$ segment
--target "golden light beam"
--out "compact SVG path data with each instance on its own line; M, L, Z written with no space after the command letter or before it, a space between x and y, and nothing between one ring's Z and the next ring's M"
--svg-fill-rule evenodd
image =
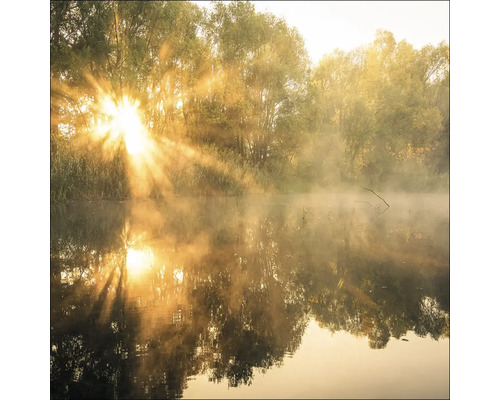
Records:
M115 156L123 144L126 151L126 170L132 197L148 197L155 190L162 195L169 195L173 189L173 184L170 180L171 175L181 179L190 179L191 165L198 165L204 168L210 168L229 179L240 182L242 186L253 192L261 191L251 172L244 172L237 168L233 168L216 154L192 146L180 138L174 141L165 138L158 140L154 139L145 123L145 119L138 101L127 91L122 91L123 95L117 94L112 88L110 84L103 81L98 81L89 75L87 79L94 90L94 95L89 97L89 124L85 130L90 133L90 138L101 144L105 156L110 158ZM216 77L209 74L199 84L206 90L219 81Z
M109 95L103 95L100 100L100 108L105 117L108 121L98 128L98 133L102 134L108 132L111 138L115 140L123 139L128 153L134 156L142 153L145 151L148 139L147 135L147 131L142 122L138 107L138 102L130 100L126 95L115 103Z

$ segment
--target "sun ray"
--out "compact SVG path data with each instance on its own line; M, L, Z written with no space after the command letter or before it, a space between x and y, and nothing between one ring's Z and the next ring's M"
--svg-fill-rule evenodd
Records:
M97 129L100 135L108 133L112 140L123 140L128 153L134 156L143 153L146 149L147 139L147 131L142 122L138 107L138 102L131 100L127 95L115 102L110 95L102 95L100 101L100 109L104 116L106 122Z

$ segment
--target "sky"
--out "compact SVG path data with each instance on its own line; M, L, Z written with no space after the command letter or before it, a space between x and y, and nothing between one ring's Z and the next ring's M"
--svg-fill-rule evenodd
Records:
M15 304L17 307L4 306L4 319L15 329L4 329L2 339L7 344L2 358L8 367L6 379L9 383L3 390L5 398L20 398L19 388L23 388L23 397L49 397L50 379L47 357L50 330L49 311L49 268L50 224L49 220L50 194L50 114L49 1L27 0L22 2L6 2L2 7L3 22L0 27L3 54L7 55L0 68L4 78L0 100L2 107L2 144L0 148L0 175L1 185L0 208L3 212L0 239L4 250L2 260L3 304ZM481 306L498 304L498 228L500 224L500 214L497 210L498 184L498 153L500 146L498 131L498 95L500 91L499 58L494 39L500 37L498 14L499 3L494 0L480 1L452 0L451 5L451 167L450 218L452 279L451 360L450 366L451 388L450 397L455 399L490 398L497 391L498 373L494 362L500 358L500 347L490 340L474 340L478 334L477 321L484 322L490 333L500 331L500 321L490 307ZM343 48L339 41L351 35L344 34L333 37L333 32L328 34L330 40L321 39L317 41L327 52L336 47ZM417 40L410 37L410 33L387 24L384 28L393 32L397 40L404 38L417 47ZM437 30L429 21L419 20L421 35ZM308 43L315 38L307 39L305 29L298 26L299 21L288 19L289 24L297 27ZM26 386L26 375L18 372L26 370L26 359L31 370L30 385ZM22 275L26 277L22 292L11 282L18 282ZM442 40L442 34L435 39L421 39L424 43ZM322 23L316 21L317 27L328 26L328 20ZM445 17L446 30L438 23L438 28L447 32L448 21ZM433 18L439 13L432 11L426 17ZM411 27L407 17L401 25ZM375 30L371 33L368 42L373 40ZM440 9L448 9L446 1ZM307 7L316 7L313 1Z
M352 50L360 46L367 45L374 40L377 29L384 29L393 33L397 41L405 40L417 48L430 44L436 45L442 41L449 43L449 1L252 1L259 12L270 12L277 16L285 19L289 26L296 27L304 39L306 47L313 63L317 63L323 55L330 53L337 48L346 51ZM210 2L193 1L203 7L210 7Z

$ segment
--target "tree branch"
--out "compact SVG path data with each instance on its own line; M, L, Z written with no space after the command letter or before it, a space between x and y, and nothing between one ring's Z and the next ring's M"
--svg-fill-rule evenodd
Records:
M384 199L371 189L358 185L355 185L361 188L371 192L385 203L388 209L390 207L389 205Z

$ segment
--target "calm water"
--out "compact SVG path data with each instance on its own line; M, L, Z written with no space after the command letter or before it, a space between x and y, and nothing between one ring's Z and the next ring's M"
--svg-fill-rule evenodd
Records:
M353 195L261 196L198 199L176 198L160 202L84 202L51 208L51 398L417 398L449 398L449 224L447 195L385 195L389 208L373 194L361 191Z

